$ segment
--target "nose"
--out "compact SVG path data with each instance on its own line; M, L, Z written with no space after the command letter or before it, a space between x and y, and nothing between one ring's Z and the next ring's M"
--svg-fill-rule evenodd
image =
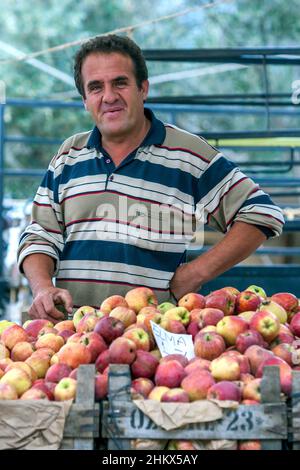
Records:
M103 92L103 96L102 98L103 102L108 103L113 103L117 98L117 96L115 92L113 87L109 84L107 85L106 85Z

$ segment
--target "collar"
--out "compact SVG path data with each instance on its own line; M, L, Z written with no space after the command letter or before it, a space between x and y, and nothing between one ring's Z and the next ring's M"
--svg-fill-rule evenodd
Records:
M148 132L140 146L161 145L165 139L166 133L165 127L162 121L158 120L155 116L153 112L149 108L145 108L144 111L145 115L151 122L151 126ZM95 126L92 131L90 135L89 139L87 143L87 148L95 148L99 151L103 151L101 134L97 126Z

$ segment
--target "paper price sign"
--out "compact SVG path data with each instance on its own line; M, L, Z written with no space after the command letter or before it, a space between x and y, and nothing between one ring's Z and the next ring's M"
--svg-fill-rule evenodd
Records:
M151 325L155 340L162 356L163 357L172 354L180 354L185 356L189 360L195 357L193 340L191 335L183 334L176 334L169 332L165 330L155 323L151 321Z

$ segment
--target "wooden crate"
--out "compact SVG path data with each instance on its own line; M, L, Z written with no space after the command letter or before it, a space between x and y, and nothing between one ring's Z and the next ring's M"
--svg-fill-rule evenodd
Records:
M293 371L292 395L290 405L288 410L289 424L289 439L293 450L300 450L300 371Z
M95 439L99 438L100 433L99 420L99 403L95 403L95 364L83 365L79 366L77 377L77 390L75 402L72 405L65 424L63 439L60 449L91 450L95 449Z
M263 449L281 450L283 441L287 439L287 406L281 399L280 392L279 371L278 367L266 367L262 382L262 402L258 405L241 405L236 409L224 410L224 415L222 419L213 422L192 424L170 431L166 431L159 427L136 406L131 398L130 391L131 381L129 365L110 365L109 374L109 401L103 403L102 418L101 417L102 437L108 438L108 450L131 450L131 439L156 439L212 440L261 440Z

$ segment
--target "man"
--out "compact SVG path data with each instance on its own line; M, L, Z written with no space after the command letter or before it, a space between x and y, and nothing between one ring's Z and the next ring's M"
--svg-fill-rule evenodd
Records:
M153 289L160 301L168 299L170 292L178 299L186 293L199 290L202 285L247 257L269 236L276 236L281 233L283 222L282 212L259 187L204 140L187 132L159 121L150 110L144 108L149 86L146 64L138 46L128 38L111 35L95 38L82 45L75 58L74 74L76 86L83 99L84 105L95 123L94 130L73 136L66 140L50 163L48 170L34 200L32 221L21 237L18 256L20 266L30 283L34 300L29 312L32 318L46 318L56 321L63 317L55 305L63 303L68 311L83 305L99 306L103 299L114 294L123 295L134 286L145 286ZM189 263L184 262L187 243L192 238L193 230L181 224L183 220L194 224L202 221L225 234L224 238L209 251Z

